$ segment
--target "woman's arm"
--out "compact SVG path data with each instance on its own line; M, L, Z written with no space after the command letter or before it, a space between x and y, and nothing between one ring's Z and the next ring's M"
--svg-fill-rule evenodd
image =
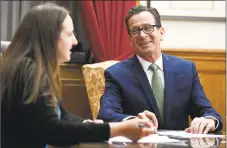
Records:
M23 123L24 129L30 134L39 139L43 143L59 146L64 145L70 145L82 142L100 142L109 139L110 134L109 123L100 124L90 123L72 122L67 120L59 119L55 108L51 105L50 100L50 95L43 95L38 97L37 101L35 103L27 104L28 105L21 104L19 108L20 108L20 112L21 116L21 120Z

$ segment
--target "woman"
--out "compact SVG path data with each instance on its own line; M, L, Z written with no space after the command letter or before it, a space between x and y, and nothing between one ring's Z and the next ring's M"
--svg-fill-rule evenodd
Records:
M58 72L59 64L70 60L70 50L73 45L77 45L78 42L73 33L73 24L68 12L65 8L52 4L47 3L32 8L24 17L15 34L9 47L3 56L3 63L1 66L1 107L2 115L1 119L2 123L1 129L2 147L33 148L40 147L44 148L46 145L65 146L76 144L82 142L99 142L110 139L110 137L122 135L134 140L138 139L154 132L153 124L144 119L135 119L123 122L113 123L101 123L98 121L84 123L85 119L69 114L60 103L61 90ZM138 124L145 124L148 128L139 127Z

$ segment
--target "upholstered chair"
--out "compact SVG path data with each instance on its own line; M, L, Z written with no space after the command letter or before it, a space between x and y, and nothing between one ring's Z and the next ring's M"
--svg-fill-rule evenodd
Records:
M100 108L100 99L103 94L105 85L104 70L109 67L115 64L120 61L110 60L112 61L108 61L91 64L86 64L82 66L82 70L85 82L85 84L88 96L89 103L91 108L92 114L93 119L96 119Z

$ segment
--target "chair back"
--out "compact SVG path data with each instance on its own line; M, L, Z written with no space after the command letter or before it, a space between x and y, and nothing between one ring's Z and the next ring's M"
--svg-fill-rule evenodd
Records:
M110 60L112 61L108 61L91 64L86 64L82 66L82 70L85 82L86 89L90 106L92 112L92 116L94 120L96 119L100 108L100 99L103 94L105 86L105 82L104 73L105 69L119 62L120 61Z

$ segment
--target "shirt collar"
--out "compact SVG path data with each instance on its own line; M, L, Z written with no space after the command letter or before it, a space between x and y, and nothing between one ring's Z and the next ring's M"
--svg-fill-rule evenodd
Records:
M153 63L151 62L150 62L144 59L137 55L136 55L138 59L144 70L145 71L146 71L150 68L148 67ZM157 63L158 69L159 69L163 71L163 62L162 53L161 55L155 62L156 65Z

